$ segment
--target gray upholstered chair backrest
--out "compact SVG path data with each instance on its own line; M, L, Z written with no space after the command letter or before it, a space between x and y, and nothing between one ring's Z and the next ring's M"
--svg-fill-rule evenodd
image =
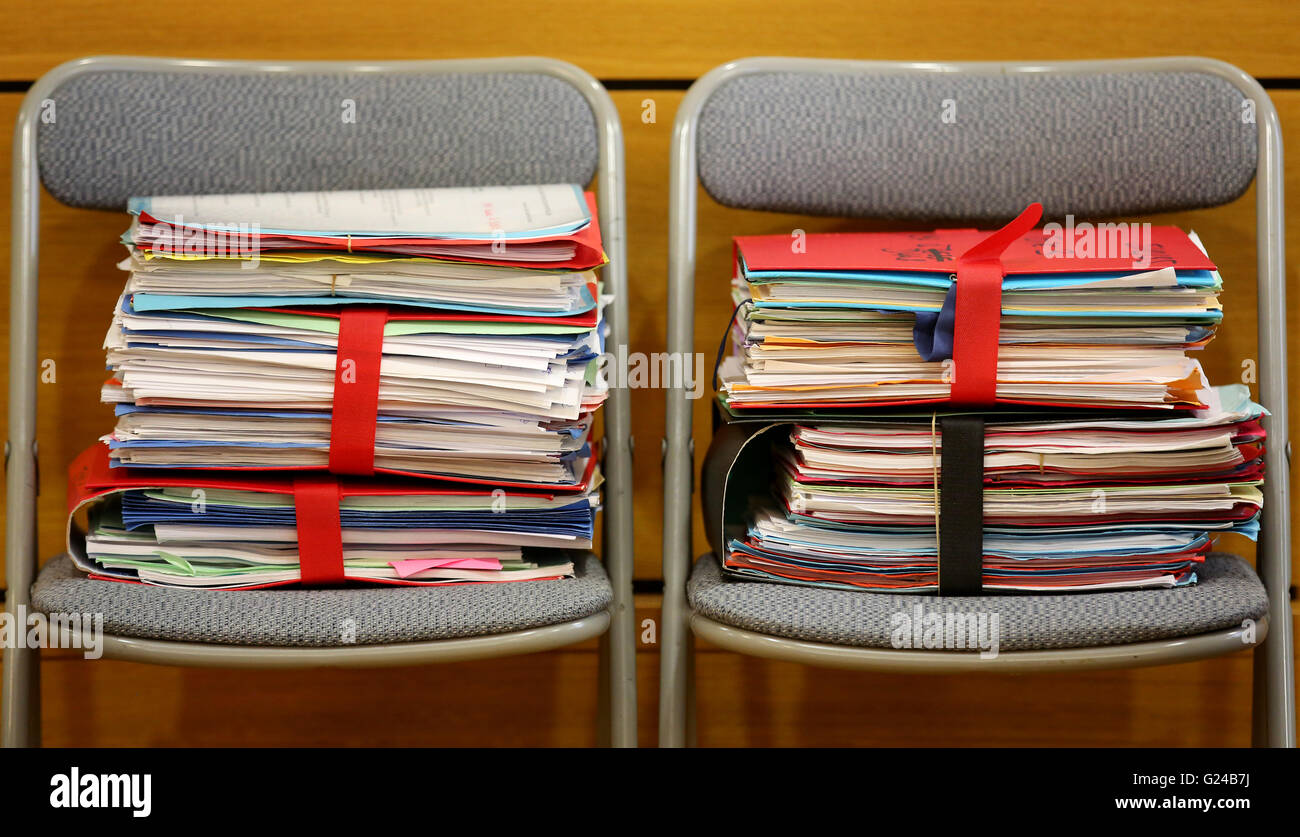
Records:
M726 80L703 105L698 121L698 175L707 192L722 205L761 210L858 217L1009 219L1033 199L1043 203L1046 217L1123 215L1212 206L1233 200L1247 189L1256 170L1257 138L1253 112L1238 88L1225 79L1202 72L1098 72L1085 74L1015 74L756 72Z
M38 146L41 180L54 198L73 206L122 210L130 196L572 182L587 185L597 169L598 145L595 117L581 92L563 79L532 73L340 72L298 74L240 70L181 72L107 69L73 76L51 94L53 120L41 119Z

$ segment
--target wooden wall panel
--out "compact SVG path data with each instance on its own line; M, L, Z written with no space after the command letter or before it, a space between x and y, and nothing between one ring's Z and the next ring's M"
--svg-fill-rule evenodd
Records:
M723 62L748 55L789 55L896 60L1086 59L1158 55L1206 54L1235 63L1257 76L1298 75L1295 43L1282 35L1296 31L1300 12L1291 0L1264 0L1227 6L1207 0L1163 0L1045 5L1028 1L990 3L979 0L821 0L814 4L743 0L582 0L537 4L520 0L471 3L390 0L359 5L349 0L272 4L243 0L162 10L147 4L107 3L97 0L10 0L0 43L0 79L31 79L62 61L94 54L129 54L252 59L430 59L542 53L573 62L601 78L692 78Z
M1163 668L1032 677L1001 675L923 676L875 674L815 668L731 654L698 653L697 691L702 695L696 719L700 746L789 747L897 747L992 746L1025 747L1168 746L1237 747L1250 745L1250 656L1244 653L1214 661Z
M374 670L323 669L308 672L170 668L115 661L87 663L75 658L52 659L43 664L45 746L215 746L219 747L306 746L382 746L586 747L596 745L596 654L586 649L515 658L424 667ZM645 707L638 736L645 747L654 742L653 707ZM639 678L652 681L655 657L647 654L640 659Z
M107 660L86 661L72 651L47 651L43 658L43 725L45 746L238 746L418 746L583 747L596 745L596 640L551 653L435 666L362 670L334 669L275 671L177 668ZM640 688L639 739L641 746L653 746L657 729L655 694L657 655L648 652L637 659ZM658 597L637 596L637 620L658 616Z
M669 0L653 4L588 0L552 5L539 15L534 4L490 2L470 6L402 0L370 4L360 26L351 0L322 0L302 10L246 3L190 7L173 18L143 7L79 0L12 0L0 41L0 80L30 80L65 59L104 53L240 58L437 58L543 53L574 62L603 79L691 79L726 59L759 54L888 59L1077 59L1162 54L1206 54L1238 64L1257 76L1300 77L1300 57L1293 44L1300 8L1288 0L1273 0L1230 9L1207 0L1044 7L1036 2L994 6L975 0L890 0L868 5L845 0L822 0L814 7L760 2ZM44 663L47 743L58 745L398 745L403 744L586 745L594 742L594 643L557 653L422 669L297 672L188 671L53 655ZM701 745L1240 745L1248 742L1249 660L1246 656L1152 670L1045 677L932 678L838 672L745 658L704 647L698 657ZM39 540L43 556L62 549L65 463L111 425L111 412L96 399L104 373L100 342L122 278L115 269L122 215L65 209L50 202L42 229L43 292L39 357L55 361L55 381L39 387L43 471ZM616 90L627 145L632 351L662 351L669 136L681 91ZM1228 207L1150 220L1196 227L1222 265L1229 288L1227 324L1204 360L1215 381L1231 379L1254 353L1252 197ZM725 292L731 234L850 228L848 223L726 210L701 199L696 349L711 359L730 308ZM660 577L662 391L638 389L632 393L636 460L637 579ZM649 646L639 654L641 744L655 743L658 654ZM1299 294L1300 156L1287 165L1289 286ZM1288 137L1300 136L1300 91L1273 90ZM12 120L21 95L0 92L0 161L9 160ZM699 457L708 440L707 399L695 405ZM0 297L0 362L7 363L7 294ZM638 620L656 618L659 597L638 596ZM0 195L8 195L9 167L0 162ZM0 265L8 262L8 235L0 236ZM0 229L8 229L8 200L2 200ZM696 547L705 544L696 513Z
M112 426L111 410L98 402L98 387L104 377L101 341L123 278L114 266L123 251L115 241L125 225L122 214L70 209L46 199L42 238L41 358L54 360L55 381L38 386L42 469L40 540L42 556L62 549L64 508L63 470L75 455ZM628 160L628 187L630 352L662 352L665 341L668 146L673 117L683 93L675 91L618 91L613 94L623 119ZM1243 360L1255 358L1253 191L1227 207L1150 219L1197 229L1220 264L1227 285L1225 326L1202 358L1213 382L1239 379ZM710 365L731 309L726 286L730 268L730 235L742 233L787 233L796 227L814 231L861 227L853 222L722 209L702 194L700 202L695 347ZM660 578L662 487L659 452L664 423L664 401L661 389L632 390L635 473L636 578ZM1300 135L1300 91L1273 91L1288 135ZM1294 294L1300 294L1300 225L1288 224L1288 283ZM1300 159L1291 158L1286 169L1289 218L1300 218ZM709 439L708 398L696 401L697 468ZM20 95L0 93L0 124L11 124ZM7 294L0 299L0 331L7 347ZM0 131L0 159L8 159L10 135ZM1289 350L1291 367L1300 369L1300 358L1293 344ZM0 237L0 257L7 263L8 237ZM705 544L697 510L696 548ZM8 224L8 202L0 203L0 223ZM0 188L7 188L9 171L0 169ZM1297 409L1291 432L1300 433L1300 413ZM654 121L642 120L653 101ZM1288 312L1289 322L1300 328L1296 313ZM7 363L7 351L0 346L0 359Z
M594 744L596 654L589 644L548 654L431 667L369 670L262 671L167 668L115 661L86 662L66 652L49 652L43 664L44 743L51 746L585 746ZM1237 747L1250 745L1250 655L1245 653L1203 662L1151 669L1030 676L990 675L944 676L859 673L774 662L701 647L697 660L699 745L707 747L798 746L1054 746ZM652 647L638 653L640 746L656 745L658 655ZM638 597L638 615L655 611L654 597Z

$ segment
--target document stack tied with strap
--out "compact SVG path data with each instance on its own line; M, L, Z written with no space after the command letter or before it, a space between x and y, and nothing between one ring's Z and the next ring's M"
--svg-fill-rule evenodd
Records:
M736 238L732 350L720 364L718 409L726 421L715 440L721 469L755 456L771 462L757 494L725 485L726 500L705 501L720 513L714 545L728 571L745 577L850 589L966 595L1005 591L1080 591L1192 585L1216 535L1231 531L1255 538L1262 499L1265 412L1242 385L1211 387L1193 353L1211 340L1221 319L1220 276L1196 236L1171 227L1121 225L1124 243L1103 225L1083 231L1034 227L1041 211L1037 205L992 235L967 229L909 233L810 235L795 247L788 236Z
M601 368L605 304L596 270L605 263L593 197L574 185L139 198L130 201L131 224L123 239L130 253L120 266L130 274L104 343L112 376L101 395L116 408L116 427L73 465L71 507L87 509L86 531L71 527L70 550L81 569L99 576L163 585L242 588L294 583L331 584L349 580L417 584L557 578L573 573L567 550L591 547L600 479L591 420L608 392Z

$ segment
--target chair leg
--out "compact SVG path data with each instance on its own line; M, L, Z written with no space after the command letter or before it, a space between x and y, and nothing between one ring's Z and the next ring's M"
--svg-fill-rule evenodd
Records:
M1273 609L1279 616L1271 620L1268 635L1263 644L1254 649L1252 735L1252 744L1257 747L1275 747L1294 748L1296 744L1295 722L1293 637L1289 601L1286 607Z
M691 668L689 645L692 639L684 610L670 618L669 591L665 589L665 603L660 638L661 663L660 670L659 747L676 748L685 747L688 743L688 706L691 700L691 692L689 672Z
M696 722L697 712L696 682L697 668L697 662L694 636L688 634L685 653L686 661L685 669L686 675L686 701L684 709L685 721L685 746L693 748L698 746L697 726Z
M1268 746L1267 689L1267 654L1258 646L1252 650L1252 700L1251 723L1251 746L1256 748Z
M613 609L610 628L603 638L609 643L608 668L605 677L609 691L609 704L611 739L611 746L621 748L633 748L637 746L636 641L635 609L631 600L626 600Z
M38 648L25 648L9 647L4 650L3 663L3 684L0 688L2 703L0 710L0 739L5 747L39 747L41 742L40 703L40 657Z
M613 725L611 714L611 690L610 639L608 631L601 635L598 642L597 703L597 746L604 748L612 745Z

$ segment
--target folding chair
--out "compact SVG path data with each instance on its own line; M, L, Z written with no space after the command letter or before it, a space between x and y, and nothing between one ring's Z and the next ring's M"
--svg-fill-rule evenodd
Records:
M1240 616L1248 598L1263 615L1264 592L1237 558L1213 559L1238 586L1217 597L1214 584L1191 588L1168 609L1169 597L1106 599L1107 609L1090 609L1086 596L971 597L971 609L1020 612L1016 647L990 659L964 652L899 649L862 640L861 620L882 618L880 595L723 580L716 557L706 554L691 566L692 416L684 388L668 391L665 450L664 617L662 629L660 743L678 747L694 741L693 633L722 649L776 659L843 668L912 672L1028 672L1144 666L1207 658L1254 645L1254 743L1295 746L1290 573L1282 155L1278 116L1265 91L1249 76L1231 65L1196 57L1060 63L898 63L753 57L716 68L692 85L678 112L672 148L668 296L670 352L693 353L697 179L719 204L753 210L835 216L971 221L997 227L1035 200L1045 205L1045 218L1118 216L1219 205L1242 195L1254 177L1257 194L1259 394L1270 416L1264 512L1256 560L1271 618L1259 620L1253 637ZM952 109L956 124L943 124L944 108Z
M168 665L238 667L403 666L539 652L600 637L599 740L618 746L636 746L629 411L626 389L613 387L605 409L603 566L593 555L578 556L579 577L568 581L436 588L246 591L189 591L89 581L72 569L66 556L51 561L36 575L36 406L39 192L41 182L56 199L70 206L122 211L132 195L490 185L597 181L602 236L610 259L603 278L616 300L608 311L612 343L626 340L625 180L621 126L614 104L600 83L574 65L543 58L384 62L252 62L100 57L66 63L39 79L27 95L17 120L14 155L7 531L8 607L105 614L104 657ZM31 648L4 650L3 736L6 745L39 745L39 653ZM59 485L66 462L46 462L46 486ZM53 103L55 120L43 120L44 103ZM352 618L354 630L338 630L342 618Z

